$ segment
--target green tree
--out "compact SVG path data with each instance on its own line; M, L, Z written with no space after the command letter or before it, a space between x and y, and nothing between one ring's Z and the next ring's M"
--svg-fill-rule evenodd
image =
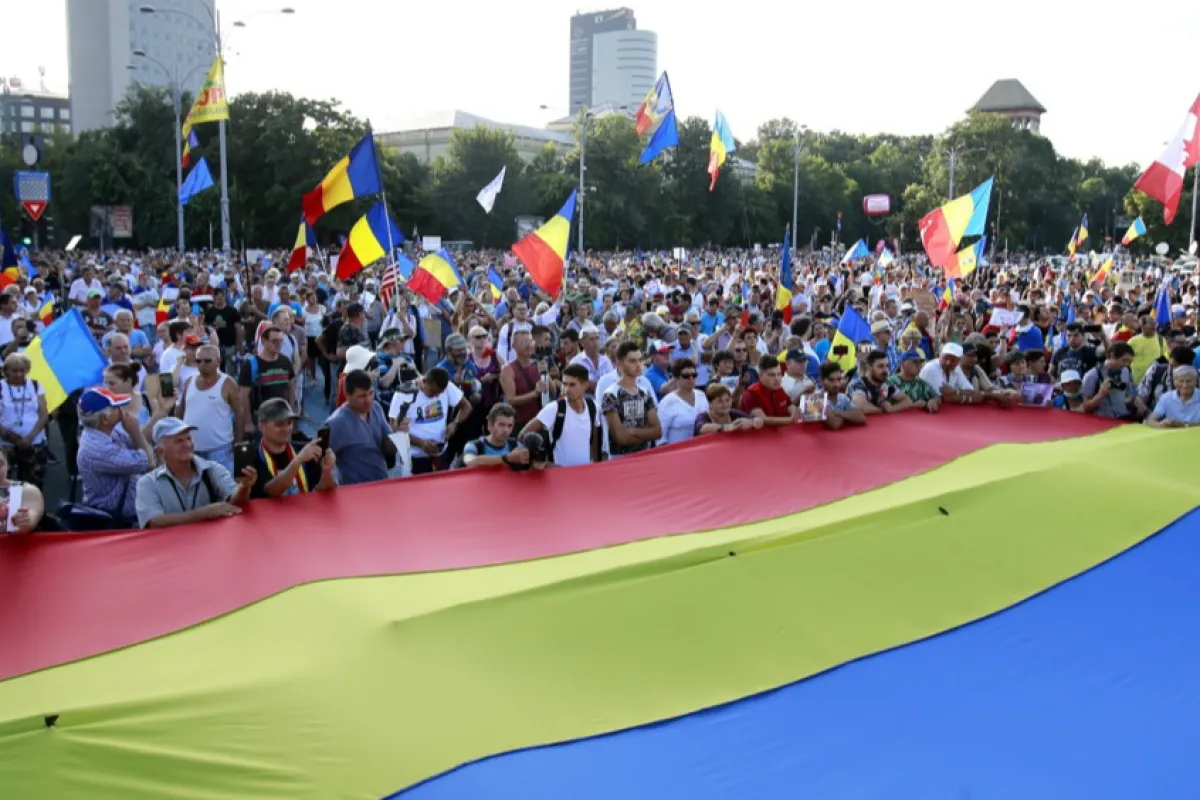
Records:
M512 242L513 218L522 211L527 202L527 193L522 173L524 166L516 150L514 134L482 126L469 130L456 130L452 135L447 154L436 159L433 166L432 203L437 232L445 239L465 239L487 247L502 247ZM490 215L476 202L477 193L497 176L503 167L507 169L504 186Z

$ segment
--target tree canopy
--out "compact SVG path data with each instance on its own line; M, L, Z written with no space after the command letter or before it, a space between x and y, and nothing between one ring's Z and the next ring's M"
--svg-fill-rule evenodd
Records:
M1014 128L1002 117L974 112L938 135L866 135L802 130L789 118L769 120L735 154L743 171L756 168L752 179L741 180L730 158L711 193L707 171L710 125L699 117L679 120L679 146L648 165L638 163L643 144L626 118L612 115L587 121L584 245L590 249L716 245L739 246L779 241L792 218L793 180L799 174L797 243L828 244L839 212L843 215L842 243L862 237L900 239L903 250L918 248L917 220L947 199L953 157L955 194L965 193L991 175L996 180L988 226L998 247L1039 252L1061 252L1082 214L1088 214L1094 248L1108 236L1118 241L1125 231L1117 219L1143 216L1149 230L1140 247L1163 241L1185 247L1192 181L1189 173L1177 223L1163 226L1161 205L1131 188L1140 170L1134 165L1110 167L1095 159L1084 162L1059 155L1048 139ZM381 167L389 208L406 235L413 230L503 248L513 242L517 215L551 216L578 184L580 148L549 145L531 161L522 161L512 133L481 127L453 132L448 152L427 166L412 155L381 148ZM114 126L75 137L59 133L47 136L39 168L51 171L54 193L41 234L61 243L75 233L87 233L89 206L109 204L134 206L134 246L171 247L175 242L174 120L167 91L137 85L116 109ZM229 188L234 240L253 246L289 246L294 240L302 198L367 130L367 123L344 111L335 100L314 100L273 92L233 97L228 132ZM219 193L213 189L194 198L187 208L186 236L189 247L207 246L210 228L219 239ZM363 199L336 209L317 223L318 238L327 243L346 231L374 200ZM206 157L218 181L217 126L202 125L192 160ZM12 170L22 169L19 141L12 137L0 144L0 181L12 186ZM505 185L490 216L475 201L476 193L506 167ZM862 196L879 192L892 197L892 214L869 219L862 211ZM7 194L0 201L0 215L10 223L17 218L16 200Z

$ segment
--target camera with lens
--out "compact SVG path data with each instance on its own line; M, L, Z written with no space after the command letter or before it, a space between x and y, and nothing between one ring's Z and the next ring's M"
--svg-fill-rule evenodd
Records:
M1117 370L1109 370L1107 373L1108 380L1110 381L1110 389L1114 391L1124 391L1127 387L1123 379L1123 371L1119 369Z
M414 372L414 378L402 380L396 384L395 391L395 395L400 398L400 404L396 418L401 421L405 419L408 411L411 406L416 400L419 389L415 377L415 369Z

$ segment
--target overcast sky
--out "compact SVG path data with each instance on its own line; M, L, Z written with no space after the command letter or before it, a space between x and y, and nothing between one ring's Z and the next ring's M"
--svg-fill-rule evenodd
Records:
M1025 0L985 4L925 0L921 3L869 0L852 3L742 0L736 4L639 0L632 2L639 28L658 32L660 70L669 70L679 114L711 118L719 106L738 138L749 139L763 120L787 115L816 129L912 134L941 131L965 112L997 78L1018 78L1048 110L1041 129L1062 154L1116 164L1151 161L1176 130L1200 89L1196 60L1200 1L1154 0L1133 6L1081 7L1074 3ZM226 79L231 93L277 89L312 97L334 97L382 131L432 111L456 108L503 122L539 124L562 114L567 104L569 18L574 12L616 7L620 4L580 6L577 0L450 0L410 3L393 0L283 0L297 11L294 16L247 15L277 6L263 0L227 0L218 3L226 26L242 17L249 23L231 37ZM46 66L49 90L68 90L65 0L3 0L4 47L0 47L0 75L16 75L36 87L38 65ZM1128 21L1145 21L1139 29L1124 27Z

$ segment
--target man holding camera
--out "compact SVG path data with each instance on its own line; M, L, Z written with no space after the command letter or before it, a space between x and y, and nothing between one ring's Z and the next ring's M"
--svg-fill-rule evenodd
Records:
M1131 419L1136 390L1130 367L1134 357L1134 349L1126 342L1115 342L1109 349L1105 362L1087 372L1083 379L1082 389L1085 400L1084 408L1085 412L1112 419Z
M291 443L295 421L298 417L286 401L278 397L264 401L258 412L258 428L262 435L255 456L256 480L251 492L251 499L286 496L317 491L328 491L338 486L333 472L337 461L332 447L324 448L318 439L314 439L297 452Z

